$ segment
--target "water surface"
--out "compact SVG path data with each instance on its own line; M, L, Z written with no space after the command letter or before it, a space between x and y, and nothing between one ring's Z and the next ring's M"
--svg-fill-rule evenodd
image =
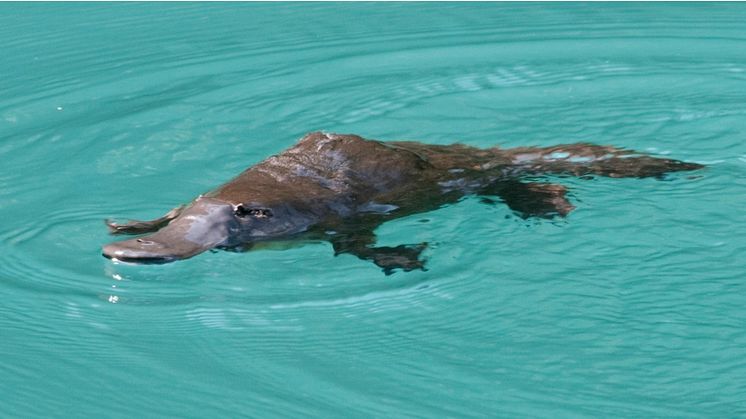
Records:
M0 417L461 417L738 416L746 414L746 280L743 267L746 238L746 7L736 4L1 4L0 18L0 284ZM411 139L441 144L458 141L475 146L545 145L581 141L615 145L709 165L698 177L677 176L672 180L562 179L578 208L563 222L524 222L502 205L486 205L474 199L383 225L377 232L383 245L428 242L428 271L384 276L376 266L347 255L335 257L329 244L241 254L218 252L163 266L116 265L100 256L100 246L110 240L101 220L108 217L152 218L222 183L250 165L289 146L304 133L320 129L386 140Z

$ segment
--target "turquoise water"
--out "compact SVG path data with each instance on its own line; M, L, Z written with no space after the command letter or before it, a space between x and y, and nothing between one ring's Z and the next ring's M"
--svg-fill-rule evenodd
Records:
M0 417L661 417L746 416L746 216L746 6L737 4L186 4L0 4L0 313ZM229 179L244 168L291 145L304 133L320 129L388 140L411 139L444 144L458 141L479 146L547 145L579 141L611 144L709 165L698 177L678 176L673 180L563 179L577 208L564 222L526 222L511 216L506 206L487 206L472 198L440 210L393 221L377 230L383 246L427 241L428 270L384 276L376 266L347 255L335 257L329 244L238 254L219 251L165 266L118 265L100 256L100 247L109 240L103 218L154 218Z

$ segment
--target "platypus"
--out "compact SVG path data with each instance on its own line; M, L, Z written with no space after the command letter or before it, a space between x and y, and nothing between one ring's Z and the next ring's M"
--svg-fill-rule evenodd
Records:
M290 148L249 168L228 182L155 220L122 223L106 222L112 234L153 234L105 245L102 255L114 260L139 263L164 263L192 257L210 249L248 250L262 243L289 240L325 240L331 242L336 255L347 253L375 263L388 275L398 269L405 271L425 268L420 255L427 244L404 244L393 247L376 245L375 229L385 221L431 210L456 202L470 194L501 201L522 218L543 218L566 217L575 207L567 198L567 188L550 182L544 176L660 178L670 172L698 170L704 167L700 164L656 157L614 147L580 143L543 147L479 148L462 144L434 145L410 141L381 141L365 139L359 136L316 132L306 135Z

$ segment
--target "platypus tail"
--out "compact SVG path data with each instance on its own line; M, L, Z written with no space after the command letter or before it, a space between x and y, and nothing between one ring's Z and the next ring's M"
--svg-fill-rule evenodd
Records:
M508 170L515 174L546 174L584 176L598 175L617 178L626 177L644 178L649 177L660 177L670 172L698 170L704 167L700 164L664 158L659 158L629 150L621 149L609 146L603 146L586 143L577 143L542 148L530 147L523 147L501 150L502 153L507 153L512 162Z

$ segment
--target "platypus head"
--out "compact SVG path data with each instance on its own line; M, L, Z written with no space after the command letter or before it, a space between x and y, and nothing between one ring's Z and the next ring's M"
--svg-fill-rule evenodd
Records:
M310 224L309 219L299 214L287 205L266 206L256 202L233 203L213 198L200 197L182 211L164 227L152 234L134 239L111 243L103 247L103 255L109 258L127 262L144 263L166 263L176 260L189 258L210 249L218 247L225 248L237 247L251 242L275 239L304 231Z

